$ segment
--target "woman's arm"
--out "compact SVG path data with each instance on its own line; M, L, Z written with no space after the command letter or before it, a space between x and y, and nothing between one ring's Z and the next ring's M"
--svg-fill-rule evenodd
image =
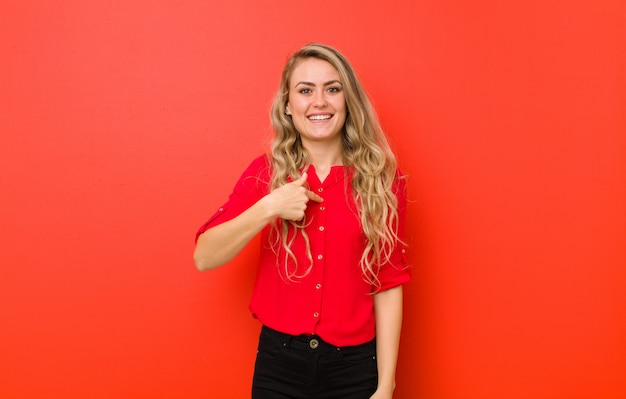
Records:
M378 374L378 387L371 399L383 399L392 398L396 383L395 378L402 321L402 314L403 296L402 285L378 293L374 295L374 305L376 328L376 342Z
M263 197L245 211L231 220L210 228L199 236L196 245L193 256L196 267L201 271L212 269L221 266L236 256L245 246L254 237L269 223L277 217L295 221L303 218L307 203L310 199L319 202L323 199L303 186L308 178L305 172L301 178L285 185L275 190Z

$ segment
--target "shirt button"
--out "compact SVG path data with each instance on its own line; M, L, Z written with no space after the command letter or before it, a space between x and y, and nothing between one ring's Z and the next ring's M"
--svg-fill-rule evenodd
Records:
M224 211L224 209L225 208L221 207L219 209L220 212Z
M323 188L319 187L321 188L318 188L318 192L321 192L319 193L323 192Z
M324 211L326 209L325 206L321 206L320 209L322 211Z
M319 316L319 313L318 312L314 312L313 316L316 318L320 317Z
M321 255L318 255L317 258L318 260L322 260L323 259L323 255L319 254Z
M317 283L319 284L316 284L315 288L319 290L321 288L321 284Z
M325 230L324 226L320 226L319 229L319 231L324 231Z

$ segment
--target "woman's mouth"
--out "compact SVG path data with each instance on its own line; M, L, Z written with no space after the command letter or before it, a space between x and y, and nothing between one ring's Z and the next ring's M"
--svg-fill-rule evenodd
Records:
M328 114L315 114L317 115L312 115L308 116L308 119L312 121L322 121L330 119L334 115Z

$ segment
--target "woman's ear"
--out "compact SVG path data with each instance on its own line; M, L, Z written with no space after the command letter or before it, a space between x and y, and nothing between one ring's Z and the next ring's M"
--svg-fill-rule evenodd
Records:
M287 115L291 116L292 114L291 112L289 103L287 103L285 111L285 115Z

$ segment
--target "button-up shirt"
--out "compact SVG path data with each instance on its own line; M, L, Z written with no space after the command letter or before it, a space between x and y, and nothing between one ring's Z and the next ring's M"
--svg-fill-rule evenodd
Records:
M351 189L352 167L334 166L324 181L320 181L313 166L309 166L307 183L310 189L322 197L322 202L309 201L305 214L306 225L305 230L309 238L310 258L302 234L297 234L291 248L296 256L297 262L287 256L279 241L276 254L276 234L268 225L262 232L259 264L250 306L252 314L268 327L292 335L315 334L335 346L358 345L369 341L375 337L375 321L373 309L373 294L398 286L411 280L404 244L398 242L389 261L381 265L377 276L381 287L377 287L365 281L360 265L360 261L366 242ZM253 161L240 178L228 200L200 229L197 235L216 225L233 219L270 192L269 184L271 172L268 157L262 156ZM403 239L406 202L404 178L397 178L394 184L394 191L398 199L399 235ZM296 277L286 277L285 268Z

